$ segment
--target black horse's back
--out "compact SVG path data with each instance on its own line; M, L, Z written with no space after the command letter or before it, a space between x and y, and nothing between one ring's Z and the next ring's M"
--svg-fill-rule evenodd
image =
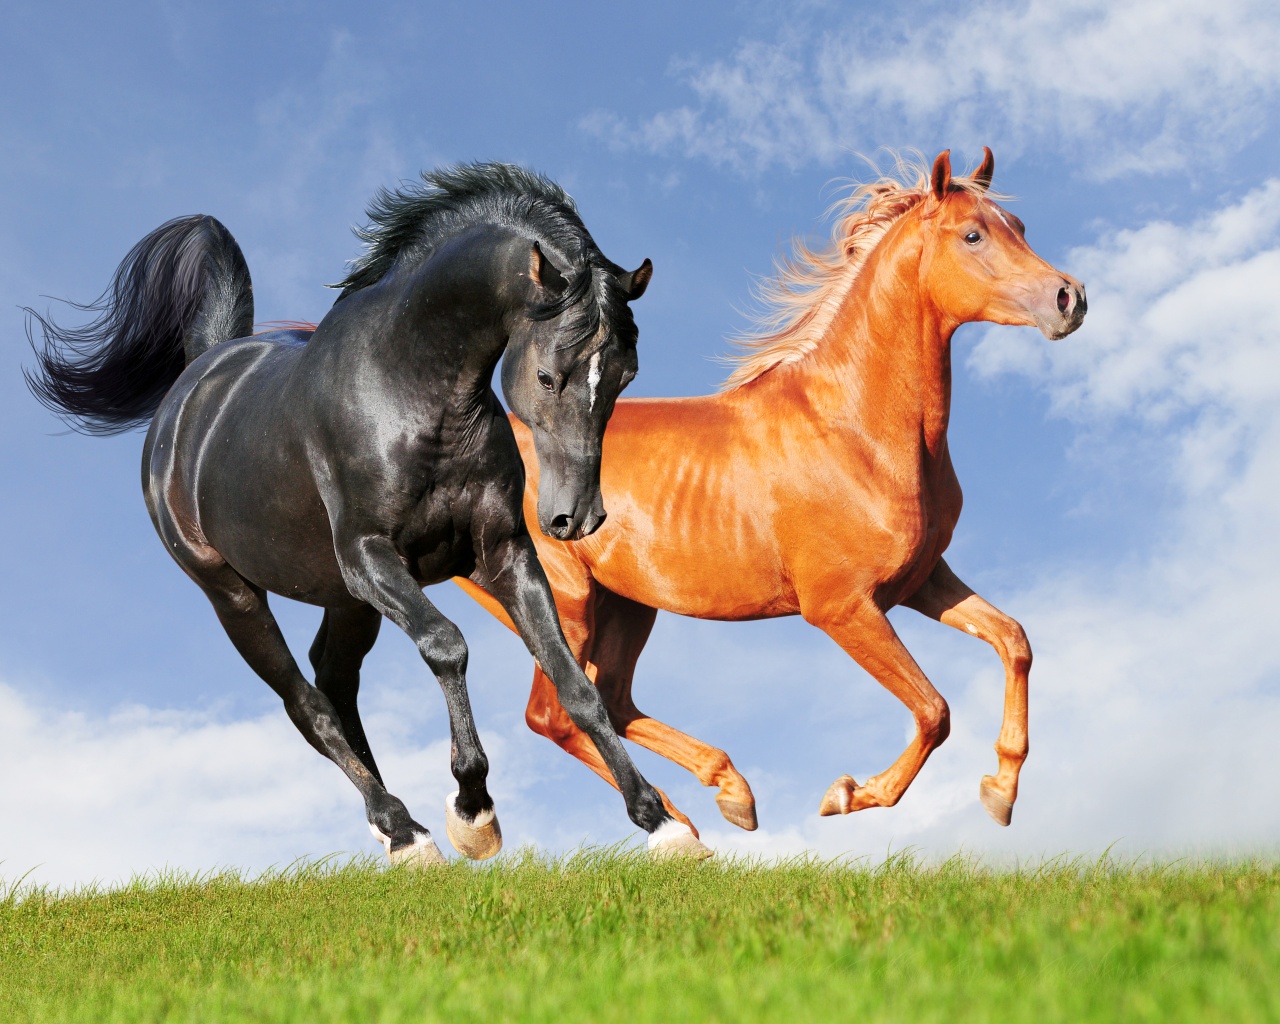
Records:
M97 301L77 308L98 314L90 323L78 328L61 328L47 316L28 308L28 335L39 360L35 371L23 371L32 392L46 406L84 433L109 436L146 424L186 365L214 344L251 334L253 319L252 285L247 264L232 234L212 216L196 215L167 221L136 244L117 269L109 287ZM38 323L43 343L37 343L33 329Z

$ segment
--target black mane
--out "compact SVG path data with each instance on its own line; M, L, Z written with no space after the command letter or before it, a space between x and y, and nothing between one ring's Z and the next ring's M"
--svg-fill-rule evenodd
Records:
M480 222L500 224L529 235L566 264L574 301L581 298L588 282L583 272L596 267L618 271L601 253L584 226L573 200L555 181L520 166L497 162L462 164L421 173L421 182L406 182L396 189L379 188L366 211L369 223L354 230L365 245L365 252L351 263L348 275L332 287L342 289L339 300L378 281L403 257L420 259L460 230Z

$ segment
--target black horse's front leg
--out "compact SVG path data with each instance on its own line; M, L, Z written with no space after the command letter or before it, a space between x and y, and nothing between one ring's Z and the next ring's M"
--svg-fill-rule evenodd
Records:
M480 743L466 685L468 649L460 630L427 599L388 539L368 535L337 547L344 579L352 595L377 609L410 636L441 685L449 714L452 740L451 769L460 789L446 801L446 829L453 846L470 859L483 859L494 856L501 848L501 836L492 799L487 789L488 760Z
M710 857L711 851L700 843L688 826L674 819L666 810L657 791L642 776L627 753L611 723L598 691L577 663L563 635L552 594L531 538L527 533L507 539L484 554L471 578L502 603L529 649L554 684L560 702L575 724L591 738L622 792L630 819L649 834L649 849L657 856Z

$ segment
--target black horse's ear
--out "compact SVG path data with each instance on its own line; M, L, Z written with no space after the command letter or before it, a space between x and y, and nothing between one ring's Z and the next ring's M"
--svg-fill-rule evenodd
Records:
M534 241L530 252L529 273L530 279L539 287L555 293L562 292L567 285L566 280L552 262L543 253L538 243Z
M980 165L971 175L971 180L984 191L989 189L992 181L994 170L994 158L990 147L983 146L984 157Z
M618 279L625 294L628 302L636 300L644 294L651 279L653 271L653 265L649 259L645 258L641 265L635 270L621 274Z
M931 189L935 197L940 200L945 198L951 183L951 175L950 153L949 149L940 153L935 160L931 174Z

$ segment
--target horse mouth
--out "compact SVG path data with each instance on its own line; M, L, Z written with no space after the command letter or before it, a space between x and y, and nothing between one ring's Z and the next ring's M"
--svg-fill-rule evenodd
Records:
M575 541L584 539L597 531L607 518L607 513L602 510L598 512L589 511L581 517L564 514L554 515L548 524L540 524L545 535L560 541Z

